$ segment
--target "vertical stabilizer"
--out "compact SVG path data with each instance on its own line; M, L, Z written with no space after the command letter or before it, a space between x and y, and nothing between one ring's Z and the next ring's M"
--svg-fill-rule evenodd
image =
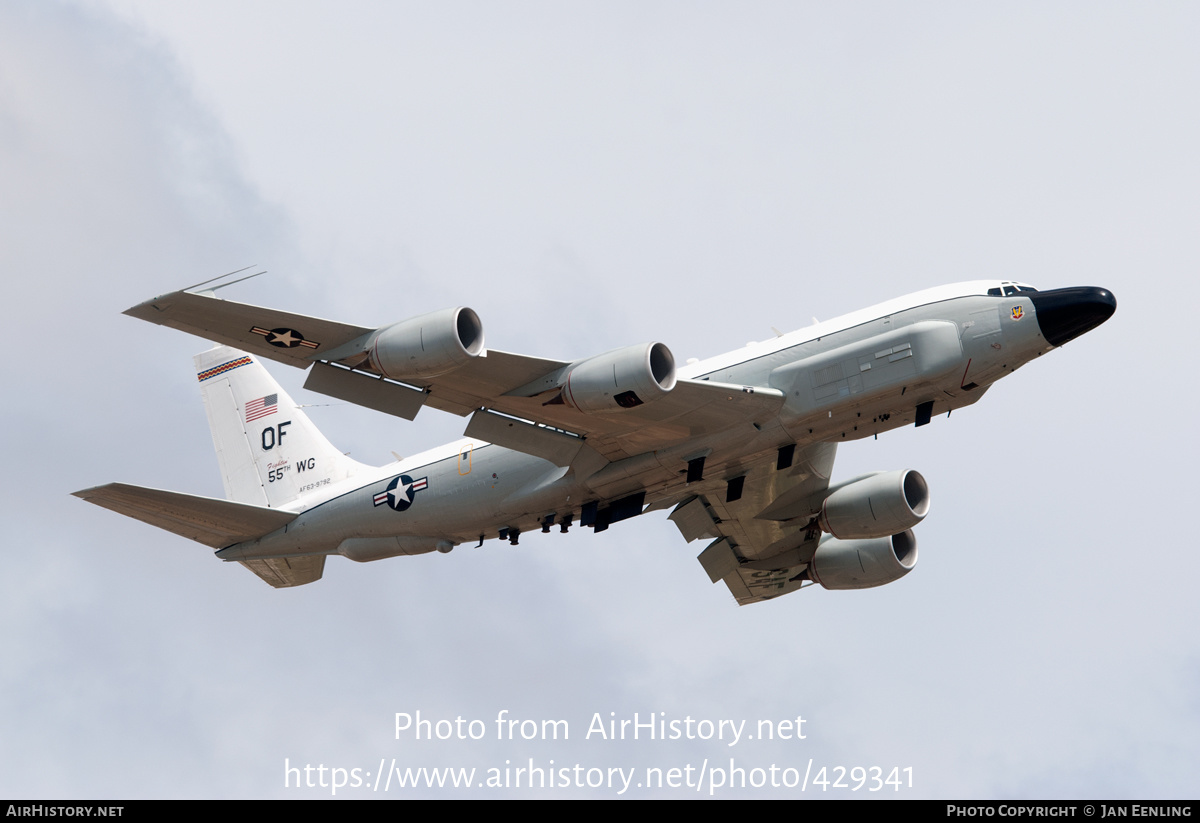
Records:
M357 473L364 466L336 450L255 358L230 347L220 346L195 356L194 360L226 493L227 499L275 508Z

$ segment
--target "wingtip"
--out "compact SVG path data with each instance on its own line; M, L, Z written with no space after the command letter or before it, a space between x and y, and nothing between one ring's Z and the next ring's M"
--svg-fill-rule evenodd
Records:
M148 320L152 321L155 315L162 313L165 309L164 301L173 295L162 295L143 302L124 310L122 314L139 319Z
M91 502L92 498L96 497L101 493L118 485L114 483L109 483L76 491L69 493L73 496Z

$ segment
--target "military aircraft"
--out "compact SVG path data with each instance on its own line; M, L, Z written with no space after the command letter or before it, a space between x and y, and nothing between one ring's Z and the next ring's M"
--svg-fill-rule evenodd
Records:
M1117 308L1112 293L1093 286L1042 291L1014 281L976 281L921 291L678 369L668 346L654 341L568 362L486 349L482 322L471 308L456 307L373 329L221 300L210 281L139 304L124 313L223 344L196 356L195 364L228 500L114 483L74 493L83 499L210 546L222 560L240 562L275 588L308 584L322 577L326 557L335 553L359 562L439 551L496 538L515 544L523 532L589 527L598 532L641 513L667 509L686 541L709 540L698 559L712 582L724 581L739 604L758 602L817 584L831 590L865 588L894 582L915 567L918 549L912 530L927 514L930 492L917 470L882 471L830 484L837 445L907 425L924 426L935 416L975 403L997 379L1106 321ZM310 370L304 388L410 420L425 405L468 418L463 440L377 468L357 463L333 447L253 355Z

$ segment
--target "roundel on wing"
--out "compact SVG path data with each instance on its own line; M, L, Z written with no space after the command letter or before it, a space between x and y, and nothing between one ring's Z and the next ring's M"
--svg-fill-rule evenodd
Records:
M416 492L423 490L428 487L427 478L422 478L415 480L406 475L400 475L393 479L385 490L375 495L373 501L375 506L386 504L397 511L406 511L414 501Z
M299 332L291 329L283 328L272 329L266 337L266 342L274 346L284 348L293 348L301 345L304 340L304 336Z
M288 328L277 328L271 329L255 326L250 329L252 333L262 336L268 344L280 348L295 348L301 346L313 349L319 348L319 343L308 340L300 331Z

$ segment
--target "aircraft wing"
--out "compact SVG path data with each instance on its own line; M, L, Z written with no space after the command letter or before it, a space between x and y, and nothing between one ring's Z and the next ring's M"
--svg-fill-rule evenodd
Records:
M465 417L485 409L532 423L537 430L523 429L520 438L503 439L508 427L477 415L467 433L507 447L544 457L547 452L560 453L557 437L586 438L591 449L610 462L741 425L748 427L772 420L785 400L782 393L771 388L727 385L700 380L679 379L669 393L643 405L604 413L587 413L557 400L564 371L578 364L493 350L485 351L446 373L397 381L384 378L369 362L364 349L376 330L216 298L210 293L179 291L149 300L126 311L127 315L184 331L301 368L313 367L305 384L309 389L411 420L424 404Z
M727 481L703 485L676 506L670 517L688 541L704 538L711 540L698 558L713 582L724 581L740 606L765 600L800 589L810 581L806 573L821 536L813 521L825 496L836 453L836 443L816 443L793 453L790 466L780 468L781 459L755 465L745 476L740 498L729 502Z
M156 324L170 327L290 365L305 368L324 354L374 330L366 328L219 299L204 293L179 291L157 297L126 310L124 314Z
M522 397L502 395L488 399L481 406L541 424L585 435L589 446L611 462L725 430L740 423L749 431L752 424L764 424L777 414L784 401L782 392L767 388L730 385L699 380L679 379L670 393L652 403L612 414L586 414L565 405L544 405L544 397ZM507 443L491 440L503 446L515 448ZM447 375L447 379L458 379L459 374Z

